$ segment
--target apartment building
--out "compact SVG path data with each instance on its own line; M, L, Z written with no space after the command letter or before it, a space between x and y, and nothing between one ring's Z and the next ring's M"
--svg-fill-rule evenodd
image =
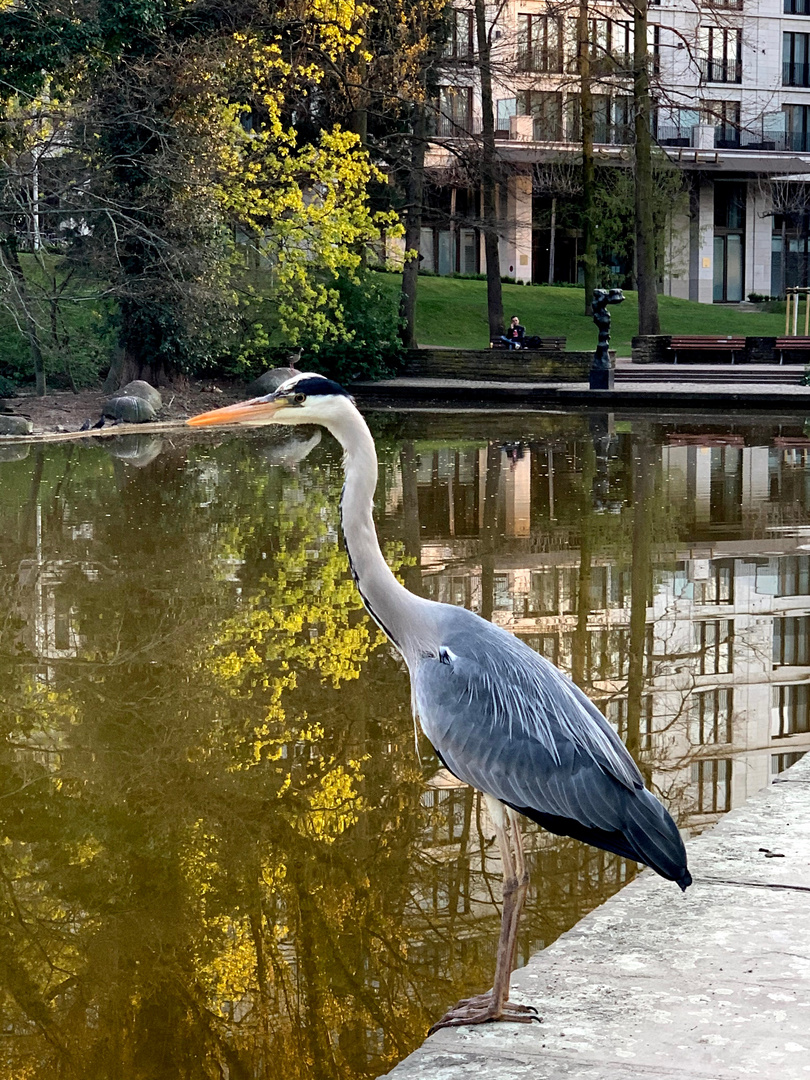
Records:
M668 226L666 264L661 285L663 293L707 303L741 301L751 293L779 296L787 286L808 284L808 221L810 217L810 2L803 0L662 0L650 6L648 43L654 92L653 136L674 166L683 171L687 195L677 203ZM580 140L578 79L576 72L576 6L551 0L510 0L490 9L497 146L505 177L500 193L501 271L525 282L576 281L581 273L578 231L558 213L567 200L576 202L570 177ZM439 86L439 118L429 163L436 186L434 216L426 221L420 252L424 268L439 273L475 273L485 269L480 226L480 192L459 177L462 152L473 153L482 126L472 11L460 5L454 11ZM619 168L632 168L632 8L597 1L591 5L590 33L597 164ZM614 284L626 284L631 267L616 259Z

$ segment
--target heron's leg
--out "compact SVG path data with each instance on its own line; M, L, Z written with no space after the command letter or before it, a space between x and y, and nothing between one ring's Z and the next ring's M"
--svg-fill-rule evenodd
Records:
M507 808L514 858L515 875L517 884L515 891L511 919L510 935L511 939L511 950L509 966L510 980L516 964L516 959L519 923L528 890L529 876L526 866L521 827L520 815L511 808ZM507 990L506 996L508 1000L509 984Z
M525 869L522 846L518 840L514 860L507 829L508 822L507 811L503 804L485 795L501 854L503 871L503 906L493 989L489 993L462 1000L431 1028L429 1034L443 1027L483 1023L496 1020L505 1020L528 1023L539 1019L535 1008L509 1002L508 998L519 916L526 890L523 880ZM517 875L517 865L521 868L521 880Z
M514 948L516 901L520 888L507 829L508 813L501 803L496 804L497 809L495 814L488 798L488 807L495 826L496 836L501 855L503 878L503 907L492 996L496 1009L500 1011L508 998Z

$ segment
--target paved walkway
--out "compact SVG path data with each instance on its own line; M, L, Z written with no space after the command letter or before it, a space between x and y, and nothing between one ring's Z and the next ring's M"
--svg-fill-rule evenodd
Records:
M440 1031L388 1075L393 1080L630 1080L671 1080L675 1078L789 1080L810 1076L810 754L772 785L723 818L716 827L687 844L695 883L684 895L648 870L528 963L514 978L514 998L537 1006L544 1021L537 1025L498 1024Z

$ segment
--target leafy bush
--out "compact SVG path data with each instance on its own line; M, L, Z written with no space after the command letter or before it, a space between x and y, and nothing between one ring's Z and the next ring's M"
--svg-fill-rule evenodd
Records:
M393 375L401 368L404 356L404 349L399 338L398 293L393 293L382 276L366 270L356 283L342 274L335 283L343 310L347 337L324 341L318 346L304 340L300 343L304 349L301 364L341 382L349 382L357 378L376 378Z
M343 318L343 330L325 341L308 340L305 332L298 341L283 340L277 327L272 302L263 293L263 281L257 278L252 284L252 295L243 305L240 323L231 345L221 353L218 368L221 373L247 379L258 375L269 367L286 365L291 348L303 347L300 369L316 371L343 382L362 377L372 378L395 374L401 366L404 351L398 335L399 326L397 278L366 269L355 282L345 273L330 281L329 287L336 291Z

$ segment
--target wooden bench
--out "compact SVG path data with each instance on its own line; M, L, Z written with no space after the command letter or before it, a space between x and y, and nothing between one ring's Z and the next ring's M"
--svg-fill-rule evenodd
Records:
M679 359L679 354L686 352L702 352L707 353L714 352L726 354L730 353L732 364L736 363L738 355L745 353L746 342L744 337L722 336L704 336L691 335L687 336L672 336L669 349L673 356L673 362L677 364Z
M784 352L799 352L810 353L810 337L783 337L776 339L775 346L779 364L784 364Z
M521 350L563 352L565 351L567 341L566 337L542 337L535 335L526 335L521 346ZM498 337L490 339L490 348L509 350L508 344Z

